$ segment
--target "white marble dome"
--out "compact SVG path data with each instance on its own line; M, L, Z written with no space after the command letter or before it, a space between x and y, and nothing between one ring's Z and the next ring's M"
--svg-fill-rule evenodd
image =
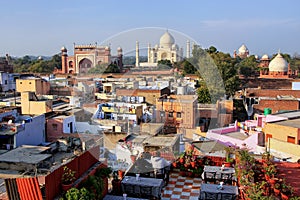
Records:
M244 44L238 49L239 53L240 54L244 54L249 51L248 50L248 49Z
M269 67L269 71L280 72L287 72L288 70L288 64L286 60L284 59L280 53L278 53L274 59L270 62Z
M160 46L166 48L170 48L175 42L175 40L173 36L167 31L161 36L160 41Z

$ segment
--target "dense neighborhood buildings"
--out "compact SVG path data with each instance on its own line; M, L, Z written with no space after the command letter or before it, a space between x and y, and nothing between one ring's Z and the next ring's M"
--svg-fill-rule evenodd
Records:
M87 74L88 70L98 65L114 63L122 69L123 49L117 48L117 56L112 56L110 46L86 45L74 45L74 56L69 56L65 47L61 49L62 66L60 70L56 69L56 77L26 76L22 77L7 70L0 71L0 82L3 92L14 91L14 95L0 100L0 178L14 177L17 181L24 177L37 178L44 191L42 195L44 199L53 199L62 193L60 186L64 167L67 166L78 172L76 176L77 182L73 183L74 187L78 186L82 180L103 166L115 167L114 163L121 163L125 166L132 166L135 158L145 152L154 153L159 150L170 161L185 150L185 143L194 144L198 156L220 156L224 159L224 148L246 149L253 154L261 156L267 152L279 161L300 162L300 110L299 106L300 90L297 70L291 70L290 66L279 52L272 60L267 55L263 55L258 63L260 70L259 80L238 91L231 98L221 98L215 103L206 104L198 102L197 85L199 76L175 76L174 71L160 70L157 66L157 61L166 59L174 63L184 59L183 50L176 44L173 36L167 31L160 37L160 44L148 48L148 62L139 62L139 54L137 53L135 69L145 66L153 68L139 72L115 73L92 75ZM233 56L243 59L250 56L248 48L243 44ZM238 121L234 114L238 116L237 102L240 102L247 115L247 119ZM187 41L186 59L190 57L190 42ZM0 66L10 67L9 61L4 61ZM139 51L138 41L135 52ZM7 191L7 196L11 196L11 191ZM8 185L12 180L5 180Z

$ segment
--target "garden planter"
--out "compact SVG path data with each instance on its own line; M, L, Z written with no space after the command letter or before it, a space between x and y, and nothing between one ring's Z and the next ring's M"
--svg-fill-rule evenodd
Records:
M62 189L65 193L66 192L70 189L72 188L72 183L68 184L62 184Z
M195 164L197 164L195 162L191 162L191 167L194 168L195 168Z
M229 162L225 162L223 163L225 167L231 167L231 163Z
M121 170L118 170L118 175L119 179L123 179L124 175L125 172Z
M177 168L177 163L175 162L172 163L173 168Z
M275 195L278 196L280 195L280 190L276 188L273 189Z
M287 195L283 193L281 193L281 199L284 200L288 200L289 199L288 195Z

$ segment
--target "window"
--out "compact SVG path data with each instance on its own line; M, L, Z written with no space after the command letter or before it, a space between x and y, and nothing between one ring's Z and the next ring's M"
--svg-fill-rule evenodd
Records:
M289 136L287 138L287 142L290 143L296 144L295 143L295 137Z
M31 82L28 83L31 84Z
M181 112L177 112L177 118L181 118Z
M52 124L52 128L54 131L58 131L57 130L58 125L56 124Z
M5 85L7 85L7 80L5 80Z
M168 115L169 117L173 117L173 112L169 112Z

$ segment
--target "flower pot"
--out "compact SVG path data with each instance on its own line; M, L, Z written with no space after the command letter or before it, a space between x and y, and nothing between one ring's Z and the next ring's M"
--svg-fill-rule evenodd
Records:
M288 200L289 199L288 195L287 195L283 193L281 193L281 199L284 200Z
M231 163L229 162L225 162L223 163L225 167L231 167Z
M177 163L175 162L173 162L172 165L175 169L177 167Z
M273 189L275 195L278 196L280 195L280 190L276 188Z
M180 158L179 161L181 164L184 163L184 159L182 158Z
M195 168L195 164L197 164L195 162L191 162L191 167L194 168Z
M276 181L276 179L272 178L270 178L269 181L270 185L273 186L275 185Z
M270 180L270 176L267 174L265 174L265 178L267 182L268 181Z
M119 179L123 179L124 175L125 172L121 170L118 170L118 175Z
M62 183L62 189L65 193L66 192L70 189L72 188L72 183L68 184L66 184Z

